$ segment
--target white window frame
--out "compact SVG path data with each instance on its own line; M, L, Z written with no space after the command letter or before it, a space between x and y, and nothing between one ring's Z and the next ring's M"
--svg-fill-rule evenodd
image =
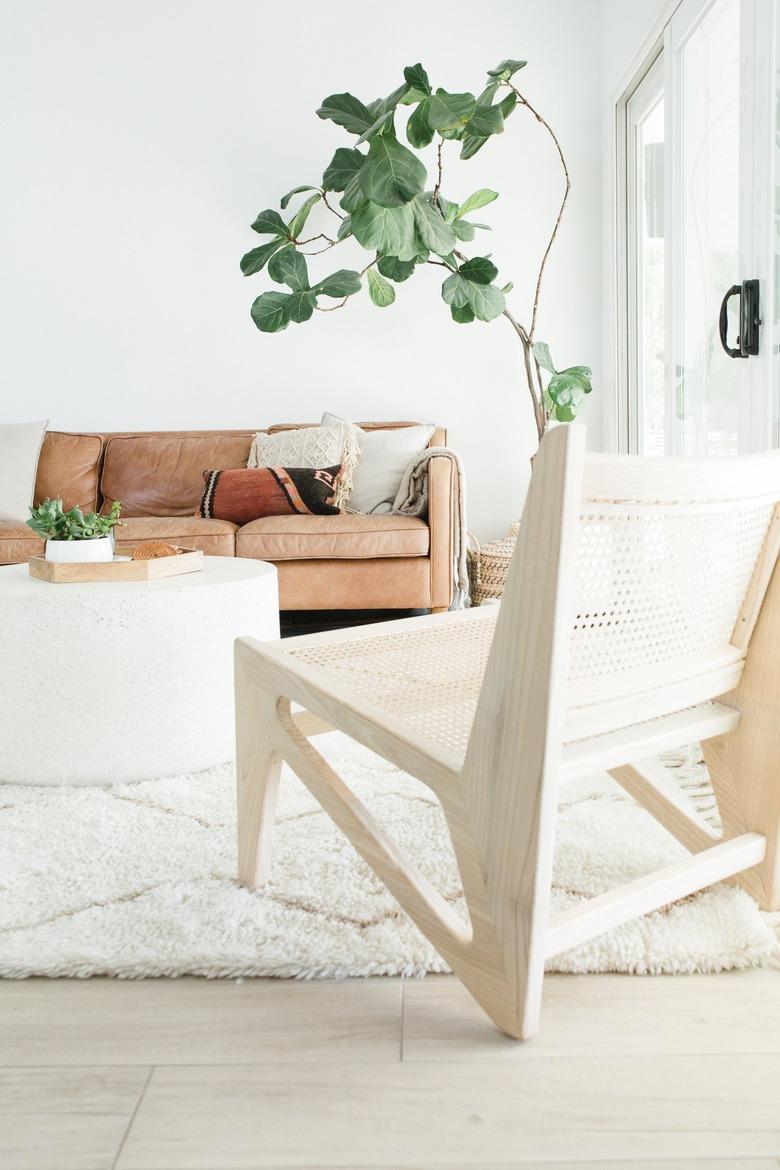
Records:
M624 134L625 213L625 264L623 272L624 290L621 298L625 315L625 426L627 433L625 437L627 449L636 451L643 450L643 429L639 389L644 380L642 344L638 344L640 339L643 314L642 280L637 264L638 245L641 229L637 213L643 202L639 186L640 180L636 148L636 128L665 92L665 65L661 45L656 54L623 103Z

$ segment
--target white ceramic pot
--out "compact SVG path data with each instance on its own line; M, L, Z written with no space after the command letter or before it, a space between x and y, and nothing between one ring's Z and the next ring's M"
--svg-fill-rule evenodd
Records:
M46 540L45 553L45 559L50 562L63 563L88 563L107 562L112 560L114 555L114 544L111 534L103 537L70 541L52 539Z

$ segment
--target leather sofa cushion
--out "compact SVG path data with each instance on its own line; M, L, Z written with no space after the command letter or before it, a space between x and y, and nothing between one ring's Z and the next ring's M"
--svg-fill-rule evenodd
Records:
M101 511L107 513L115 499L122 501L122 517L192 517L198 510L203 488L203 472L207 470L246 467L253 434L213 433L202 435L167 433L110 437L106 444L101 481L103 504Z
M426 557L429 550L429 528L420 518L388 515L375 516L343 514L332 516L272 516L252 521L239 529L236 535L236 555L273 561L323 559L360 559L398 557Z
M44 550L44 541L35 536L31 529L25 523L9 522L0 522L0 564L16 564L24 562L34 555L41 555Z
M161 540L186 547L201 549L208 555L234 556L236 524L226 521L189 517L139 517L126 519L116 531L116 544L118 549L129 547L148 540Z
M358 610L428 608L432 604L429 560L423 557L406 558L378 558L353 561L342 560L282 561L277 564L280 610Z
M63 497L63 505L66 510L77 505L85 511L95 510L98 506L99 465L102 446L101 437L97 434L48 431L44 438L38 463L34 500L36 507L47 498Z

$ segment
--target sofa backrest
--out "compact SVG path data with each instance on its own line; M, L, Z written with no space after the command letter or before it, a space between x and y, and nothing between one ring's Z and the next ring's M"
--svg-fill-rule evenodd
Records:
M246 466L253 436L259 430L273 432L313 425L298 422L248 430L174 431L94 433L47 432L39 459L35 497L36 505L48 497L62 496L66 508L77 505L84 509L108 511L116 498L122 501L122 515L127 517L154 516L191 516L197 511L203 488L202 472ZM359 422L364 429L392 429L419 424L412 422ZM446 430L437 427L430 440L430 446L446 445Z
M62 497L65 509L78 506L86 511L97 510L99 503L99 477L103 440L100 434L48 431L44 438L38 463L34 499L36 507L47 498Z
M106 436L100 484L103 512L109 511L114 500L120 500L124 517L163 516L192 516L198 509L204 486L203 474L204 470L223 470L246 466L254 432L174 432L119 434Z

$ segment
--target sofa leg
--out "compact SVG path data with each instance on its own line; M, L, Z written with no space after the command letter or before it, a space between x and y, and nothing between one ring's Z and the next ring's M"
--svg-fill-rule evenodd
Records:
M437 607L433 607L430 609L430 613L433 614L448 612L448 606L439 606Z

